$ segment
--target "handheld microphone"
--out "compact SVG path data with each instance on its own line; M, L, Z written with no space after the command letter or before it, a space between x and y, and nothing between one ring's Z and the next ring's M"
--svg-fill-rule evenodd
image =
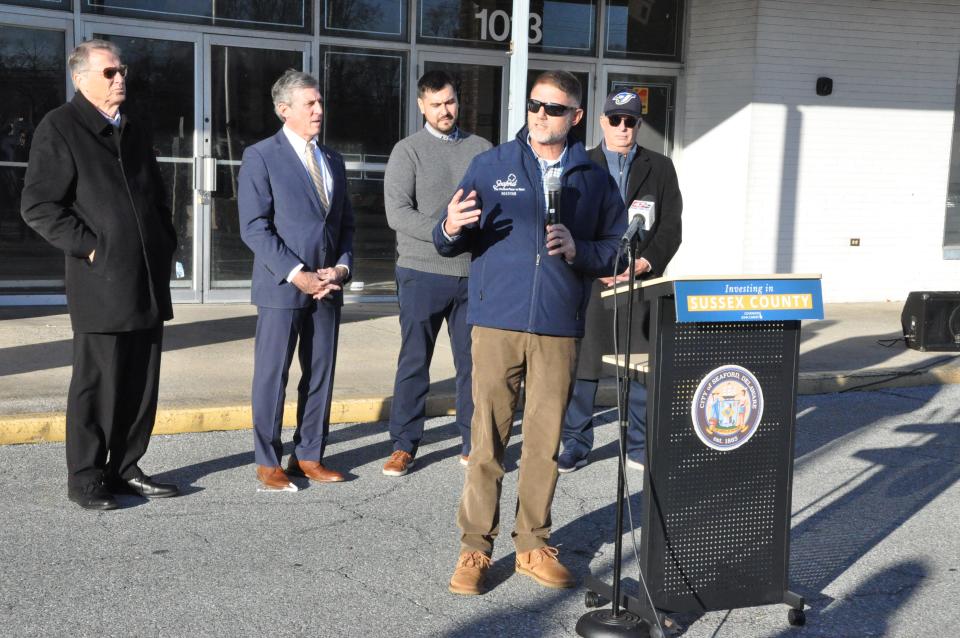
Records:
M624 233L620 240L622 244L628 244L636 238L642 241L643 237L645 222L646 221L644 215L638 213L633 216L627 229Z
M558 177L551 174L544 180L544 184L547 191L548 202L546 220L546 225L554 225L559 223L559 215L561 188L561 183Z

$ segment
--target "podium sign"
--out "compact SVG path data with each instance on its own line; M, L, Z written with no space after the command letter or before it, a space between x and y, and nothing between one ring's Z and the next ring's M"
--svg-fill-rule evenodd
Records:
M674 282L677 322L760 321L777 321L811 319L823 319L821 284L819 279L730 279L710 281L699 280Z

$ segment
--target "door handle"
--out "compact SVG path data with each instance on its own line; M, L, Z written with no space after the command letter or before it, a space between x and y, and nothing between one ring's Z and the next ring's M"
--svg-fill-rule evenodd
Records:
M198 197L201 204L209 204L211 195L217 189L216 158L208 156L201 156L194 160L194 180L195 188L198 192Z
M217 166L215 157L203 156L203 173L202 190L211 193L217 191Z

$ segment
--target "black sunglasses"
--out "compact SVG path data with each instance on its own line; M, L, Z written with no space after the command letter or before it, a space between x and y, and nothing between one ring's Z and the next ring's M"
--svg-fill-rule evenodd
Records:
M616 114L607 116L608 122L614 127L619 127L622 120L627 128L634 128L638 122L638 118L631 116L627 116Z
M553 103L548 103L530 98L527 102L527 110L531 113L538 113L542 107L548 116L558 117L562 116L568 111L575 110L577 107Z
M106 67L102 69L102 74L105 79L112 80L118 72L121 77L126 77L128 70L128 65L120 65L115 67Z

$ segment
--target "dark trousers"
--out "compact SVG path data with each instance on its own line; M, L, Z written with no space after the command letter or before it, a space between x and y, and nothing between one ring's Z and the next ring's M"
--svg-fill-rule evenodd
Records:
M75 333L73 339L73 371L67 399L66 426L66 455L68 474L68 490L79 490L104 477L139 478L144 475L137 465L146 452L154 425L157 406L163 325L151 329L118 333Z
M430 383L429 371L437 339L444 319L446 319L456 372L456 421L461 437L461 454L470 454L470 425L474 409L471 388L471 342L470 327L466 322L468 291L468 278L428 273L397 266L396 271L400 310L401 340L389 425L389 430L394 450L402 450L415 455L423 435L426 401Z
M273 467L279 466L282 455L281 430L289 369L296 348L301 369L301 380L298 386L297 417L293 440L297 459L318 462L322 460L326 439L328 434L341 308L325 302L318 302L305 309L282 309L259 307L256 327L252 400L254 428L255 460L257 464Z
M598 380L577 379L565 414L562 437L564 453L571 452L578 458L587 456L591 450L594 442L593 423L594 406L598 385ZM636 381L631 381L628 411L628 423L626 452L628 457L645 463L644 456L646 421L646 405L647 393L644 385Z

